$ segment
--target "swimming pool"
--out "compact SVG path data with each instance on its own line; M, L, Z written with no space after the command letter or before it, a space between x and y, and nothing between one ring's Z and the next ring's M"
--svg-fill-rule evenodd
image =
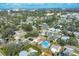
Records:
M43 48L47 48L51 45L50 44L48 41L44 41L39 44L41 44Z

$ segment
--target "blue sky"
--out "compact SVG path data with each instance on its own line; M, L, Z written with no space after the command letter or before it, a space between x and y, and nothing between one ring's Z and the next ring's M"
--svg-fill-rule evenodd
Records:
M28 9L31 8L29 9L36 8L79 8L79 3L0 3L0 9L7 9L20 8Z

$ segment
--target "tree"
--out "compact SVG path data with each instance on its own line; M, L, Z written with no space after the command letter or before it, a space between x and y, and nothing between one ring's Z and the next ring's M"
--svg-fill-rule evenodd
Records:
M11 22L16 25L19 25L21 20L18 18L12 18Z
M39 34L40 33L36 30L34 30L31 32L33 37L37 37Z
M31 24L22 24L22 26L21 26L24 31L32 31L33 29Z
M57 40L58 44L62 45L60 46L65 46L66 45L66 41L62 40L64 39L59 39Z
M25 35L25 38L31 37L32 34L29 32Z
M78 42L76 38L75 37L71 37L68 41L67 39L67 43L70 45L71 45L75 46L78 45Z
M31 31L33 32L28 32L25 36L25 38L32 37L37 37L39 34L40 33L36 30Z
M11 36L15 34L14 30L11 28L5 28L7 29L3 30L2 34L2 38L6 39L6 40L11 38Z
M7 44L2 47L2 49L1 49L6 56L13 56L18 55L18 54L21 50L22 45L21 47L20 44L18 45L15 43L11 42Z

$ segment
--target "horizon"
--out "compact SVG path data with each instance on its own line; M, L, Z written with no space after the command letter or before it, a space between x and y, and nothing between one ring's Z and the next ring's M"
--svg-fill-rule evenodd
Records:
M60 8L67 9L65 8L78 9L79 7L79 3L0 3L0 9L34 9L47 8Z

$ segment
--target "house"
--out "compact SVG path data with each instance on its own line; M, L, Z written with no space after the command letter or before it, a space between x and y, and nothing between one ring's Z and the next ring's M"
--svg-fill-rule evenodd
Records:
M67 15L61 15L61 19L66 19L67 17Z
M12 9L12 11L21 11L18 9Z
M62 31L60 29L56 29L55 32L56 33L60 33Z
M0 44L1 44L5 43L4 39L0 39Z
M61 38L61 35L59 34L55 34L54 36L53 34L53 39L57 39L56 40Z
M15 39L16 44L18 44L23 40L25 39L24 34L25 36L26 32L20 29L19 31L15 31L14 39Z
M48 36L51 36L52 35L52 31L46 31L46 33L44 33Z
M50 48L51 52L54 53L54 54L59 52L61 48L61 46L57 45L52 45Z
M47 29L50 27L45 23L44 22L41 26L41 28L46 30Z
M68 41L66 40L70 39L70 37L65 35L60 38L63 39L64 41Z
M20 39L24 39L24 34L25 36L26 32L20 29L19 31L15 31L15 33L14 37L16 40Z
M10 14L11 16L11 10L7 10L9 16Z
M28 56L28 52L24 50L22 51L20 51L19 56Z
M32 41L34 42L38 42L39 43L43 41L46 41L46 37L40 37L42 36L38 37Z
M46 16L50 16L54 15L54 13L47 13Z
M63 53L64 53L65 56L72 56L72 55L74 51L72 48L66 48Z
M73 32L76 37L79 37L79 32Z
M36 56L38 52L38 51L32 48L30 48L28 49L29 53L28 51L28 56Z
M30 42L28 39L23 39L21 42L27 45L31 43Z
M50 28L49 27L49 31L52 31L52 33L58 33L62 31L60 29Z
M51 39L49 38L57 39L61 38L61 30L60 29L50 28L47 32L48 38Z
M20 51L19 56L36 56L38 53L38 51L32 48L27 49L29 50L24 50Z
M48 31L46 30L41 30L40 33L40 35L45 36L43 35L47 35Z
M55 28L49 28L49 32L50 31L54 32L55 30Z

